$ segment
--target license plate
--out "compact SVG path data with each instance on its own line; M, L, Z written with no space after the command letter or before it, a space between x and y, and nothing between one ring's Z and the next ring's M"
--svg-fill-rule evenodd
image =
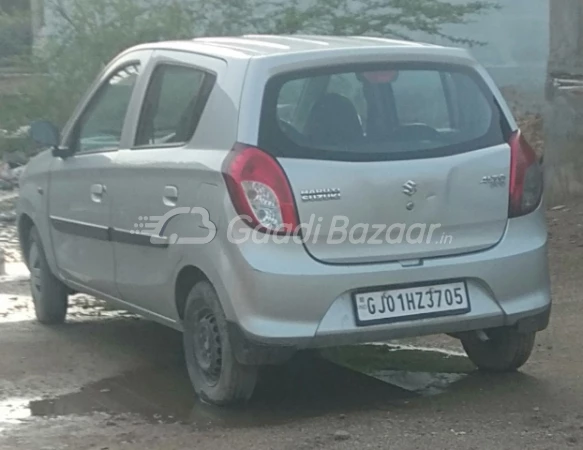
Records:
M382 323L451 315L463 314L470 311L470 302L465 281L426 285L360 292L353 295L355 305L357 325L370 325Z

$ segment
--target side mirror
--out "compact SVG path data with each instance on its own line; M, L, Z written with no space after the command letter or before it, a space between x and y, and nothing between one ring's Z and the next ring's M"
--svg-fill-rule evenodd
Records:
M52 155L55 157L63 158L64 159L72 156L73 153L69 148L55 147L52 150Z
M53 156L63 158L71 157L71 153L70 149L59 147L60 139L60 133L57 127L49 121L36 121L31 124L29 133L32 140L41 145L52 149Z
M32 140L41 145L45 147L58 148L60 139L60 133L57 127L50 122L46 121L35 121L30 125L30 129L29 134Z

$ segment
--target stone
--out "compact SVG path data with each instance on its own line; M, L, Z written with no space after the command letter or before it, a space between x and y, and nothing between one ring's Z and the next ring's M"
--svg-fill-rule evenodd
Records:
M345 441L351 439L351 434L346 431L340 430L338 431L336 431L333 436L335 441Z
M9 211L11 212L6 212L0 213L0 222L7 223L13 223L17 220L17 215L15 211Z
M23 151L12 151L14 152L9 152L5 153L5 162L9 163L12 166L21 166L26 165L29 159L25 152Z
M7 191L12 190L14 189L14 185L13 183L6 180L0 179L0 190L4 190Z

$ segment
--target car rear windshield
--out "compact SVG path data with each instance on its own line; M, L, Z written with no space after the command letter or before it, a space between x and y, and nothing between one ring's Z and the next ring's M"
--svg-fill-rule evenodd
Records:
M477 150L506 142L510 131L506 120L494 96L480 75L471 68L439 64L411 64L371 65L355 65L289 73L274 77L267 84L264 97L258 145L275 156L339 160L366 161L436 157Z

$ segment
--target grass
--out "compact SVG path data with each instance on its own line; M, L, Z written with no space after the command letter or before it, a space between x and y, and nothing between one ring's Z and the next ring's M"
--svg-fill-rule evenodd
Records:
M449 355L444 353L427 351L402 349L398 347L381 345L362 345L360 346L348 346L322 350L322 355L327 359L337 364L362 372L372 372L382 370L401 370L413 372L459 373L466 373L474 371L475 367L468 358L463 356Z

